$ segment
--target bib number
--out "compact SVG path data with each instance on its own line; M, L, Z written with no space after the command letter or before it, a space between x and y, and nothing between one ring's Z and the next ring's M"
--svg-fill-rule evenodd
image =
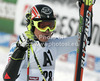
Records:
M46 79L48 80L46 81L52 81L52 71L47 72L49 71L44 71L43 74L45 78ZM43 79L42 81L44 81Z

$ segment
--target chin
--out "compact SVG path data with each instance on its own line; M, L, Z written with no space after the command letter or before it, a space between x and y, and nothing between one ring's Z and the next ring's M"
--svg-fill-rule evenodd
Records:
M44 36L39 39L41 42L46 42L52 37L50 36Z
M40 39L41 42L47 42L49 40L47 39Z

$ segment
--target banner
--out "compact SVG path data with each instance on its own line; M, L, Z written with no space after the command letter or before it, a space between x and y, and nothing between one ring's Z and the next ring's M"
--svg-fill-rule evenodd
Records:
M5 34L7 33L0 32L0 46L4 46L8 47L9 46L10 34Z
M87 53L85 59L85 61L84 66L90 70L93 71L99 72L100 74L100 55L93 55L94 53L90 54L92 53ZM76 51L73 51L68 54L61 55L59 58L59 60L65 62L69 62L75 64L76 58ZM97 53L95 53L95 54L96 54Z
M18 36L17 35L7 34L9 33L0 32L0 46L6 47L10 47L10 46L12 43L17 41L18 40Z
M13 19L14 19L15 15L15 12L16 8L15 4L3 2L0 2L0 17L4 18Z

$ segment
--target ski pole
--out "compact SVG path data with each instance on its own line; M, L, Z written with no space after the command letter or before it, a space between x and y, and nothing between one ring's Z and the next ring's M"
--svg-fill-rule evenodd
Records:
M32 45L30 45L30 50L31 48L32 54L33 54L36 61L38 67L42 76L44 81L46 81L46 80L43 74L43 71L40 65L35 53L34 52Z
M27 71L27 81L29 81L29 72L30 60L30 45L29 43L28 52L28 60Z

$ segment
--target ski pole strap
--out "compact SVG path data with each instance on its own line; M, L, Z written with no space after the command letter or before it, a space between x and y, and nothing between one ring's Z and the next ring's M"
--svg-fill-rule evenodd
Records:
M80 5L81 4L80 8L81 6L80 11L80 22L79 27L85 26L86 29L84 33L86 34L87 38L87 44L90 45L92 36L92 19L93 15L92 11L92 7L94 4L96 0L79 0ZM81 31L78 31L81 32L82 31L83 33L83 29L80 28ZM87 31L87 29L88 29L88 30Z
M83 33L85 35L83 39L86 39L88 45L89 43L90 45L92 33L92 4L91 6L87 6L83 3L81 6L80 11L80 16L79 29L79 35ZM85 38L85 36L86 36L86 37Z
M33 54L38 67L42 76L43 76L43 80L46 81L46 80L43 74L43 71L40 65L35 53L34 52L32 45L30 45L30 50L31 48L32 54Z

